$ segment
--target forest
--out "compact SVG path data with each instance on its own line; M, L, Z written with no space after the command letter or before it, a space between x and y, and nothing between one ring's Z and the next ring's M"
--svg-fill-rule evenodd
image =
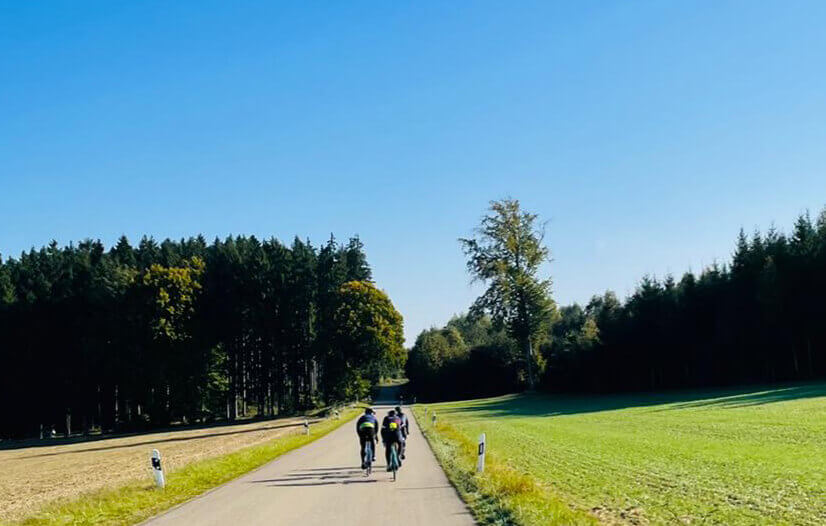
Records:
M134 248L124 236L107 251L100 241L88 240L60 248L57 243L0 262L0 394L2 401L0 437L25 437L54 432L61 434L135 430L178 423L204 422L242 417L282 415L362 397L379 377L398 371L404 365L403 320L385 293L375 287L362 242L356 237L341 245L333 238L318 248L296 237L289 247L274 239L261 242L254 237L231 237L208 244L202 236L177 241L143 238Z
M594 297L584 306L574 304L552 309L541 329L534 334L534 364L541 372L541 389L559 392L621 392L798 381L826 377L826 209L814 220L807 214L799 215L788 235L774 228L749 235L740 230L729 262L713 264L697 274L686 272L681 278L644 276L630 296L622 300L612 291ZM407 370L414 390L425 399L454 399L497 394L525 388L526 360L505 328L472 309L470 315L457 316L443 327L422 331L409 355Z

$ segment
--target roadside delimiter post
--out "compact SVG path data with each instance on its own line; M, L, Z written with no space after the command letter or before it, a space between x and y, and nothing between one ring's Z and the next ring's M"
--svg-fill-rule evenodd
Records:
M306 417L303 425L304 425L306 433L306 435L309 435L310 433L309 421Z
M165 481L161 463L161 455L157 449L153 449L151 456L151 465L155 481L158 488L163 489L165 486Z
M482 433L479 437L478 449L477 472L484 472L485 461L486 439L486 434Z

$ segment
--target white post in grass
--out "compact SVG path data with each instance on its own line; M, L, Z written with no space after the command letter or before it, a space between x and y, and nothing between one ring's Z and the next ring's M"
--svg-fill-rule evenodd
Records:
M428 414L428 409L430 408L426 407L425 408L424 413L426 417Z
M486 438L486 433L482 433L479 437L478 449L477 472L484 472L485 462Z
M303 423L306 433L307 436L308 434L309 436L310 432L309 422L307 418L305 418L304 425Z
M156 486L160 489L163 489L165 486L165 480L162 468L161 461L161 455L157 449L153 449L151 455L151 465Z
M435 411L432 415L432 424L435 425L437 420L437 417Z

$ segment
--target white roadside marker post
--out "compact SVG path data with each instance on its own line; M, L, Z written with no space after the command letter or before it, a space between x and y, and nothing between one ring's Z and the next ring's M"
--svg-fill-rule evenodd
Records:
M478 449L477 470L480 473L484 471L485 463L486 437L486 433L482 433L479 437Z
M156 485L159 489L163 489L165 486L165 480L162 468L161 461L161 455L157 449L153 449L151 456L151 465Z
M304 425L306 433L306 435L308 435L310 434L310 430L309 423L307 418L306 417L303 425Z
M435 411L432 415L432 424L435 425L437 420L437 417Z

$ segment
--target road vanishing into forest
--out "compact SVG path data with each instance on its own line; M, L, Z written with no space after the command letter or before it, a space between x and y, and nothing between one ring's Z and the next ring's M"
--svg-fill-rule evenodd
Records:
M144 523L151 526L224 525L376 526L398 522L410 526L467 526L475 524L471 514L447 479L420 431L410 411L411 435L408 441L407 459L399 473L398 481L392 482L390 474L385 472L383 449L380 444L373 474L366 478L359 466L359 448L353 421L308 445L282 456L259 469L204 494ZM381 419L390 407L377 405L377 415Z

